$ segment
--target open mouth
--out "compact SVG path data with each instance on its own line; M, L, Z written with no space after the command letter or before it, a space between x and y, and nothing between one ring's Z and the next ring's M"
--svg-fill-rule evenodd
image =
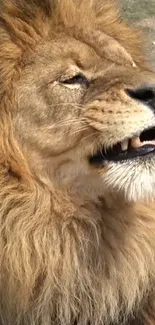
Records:
M155 152L155 127L143 131L139 136L135 136L130 139L128 139L118 143L111 148L105 150L104 148L96 153L94 156L90 157L90 163L94 165L100 165L106 161L114 161L114 162L132 159L138 157L145 156Z

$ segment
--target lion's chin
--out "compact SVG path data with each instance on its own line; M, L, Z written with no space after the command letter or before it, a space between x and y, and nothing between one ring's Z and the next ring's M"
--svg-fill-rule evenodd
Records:
M109 162L106 168L106 172L104 172L104 168L100 168L101 177L103 177L104 184L107 189L111 191L111 190L122 194L126 200L130 202L145 201L150 201L155 199L155 157L153 153L152 155L148 155L127 161L121 162Z
M104 188L116 191L115 193L119 192L123 193L126 200L135 202L138 201L147 201L151 200L155 198L154 190L155 186L155 127L151 128L147 128L142 130L142 132L135 132L134 135L114 144L110 149L106 149L103 147L92 156L89 158L89 162L93 167L97 168L99 172L103 178L104 182Z

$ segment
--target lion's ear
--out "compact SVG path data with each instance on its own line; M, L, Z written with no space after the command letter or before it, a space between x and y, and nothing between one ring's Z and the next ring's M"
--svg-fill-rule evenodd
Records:
M102 57L107 59L115 63L120 64L120 63L124 65L136 67L136 65L133 60L131 55L117 40L101 31L97 30L93 30L89 29L90 30L84 29L86 30L80 31L80 35L81 39L82 37L84 38L84 42L93 47L98 54Z
M92 42L94 38L94 41L97 40L96 45L96 50L100 52L100 55L116 63L120 64L120 62L125 65L130 65L134 67L136 66L131 56L123 46L116 40L103 32L99 31L93 31L92 34Z

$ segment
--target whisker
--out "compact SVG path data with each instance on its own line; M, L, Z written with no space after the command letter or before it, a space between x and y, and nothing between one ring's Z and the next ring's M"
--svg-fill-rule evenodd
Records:
M72 125L76 125L76 124L81 122L85 122L85 119L83 118L76 118L74 119L62 120L55 123L48 128L49 130L54 129L58 127L68 126L72 126L70 125L72 122Z
M70 119L72 118L66 119L61 120L56 123L55 124L55 125L59 124L72 122L77 121L77 122L84 121L85 121L85 118L78 117L74 118Z
M96 124L100 122L96 121L98 122L94 121L91 120L91 127L92 127L96 128ZM101 124L100 123L101 129L96 132L102 132L103 129L103 132L106 128L107 130L107 126L103 127L105 126L101 126L103 125Z
M51 126L50 128L54 129L52 128L63 127L70 127L75 125L76 127L77 123L79 126L79 122L83 122L81 121L77 120L79 121L69 120L71 121L67 121L63 123L59 123L56 125ZM71 124L72 122L72 126Z
M83 127L80 128L76 130L74 131L76 132L72 132L71 131L70 136L72 135L76 135L75 134L79 133L88 129L89 128L85 127L81 128Z
M104 153L103 155L103 151L100 146L100 153L103 158L105 158ZM105 152L106 152L106 151L105 150Z
M95 135L97 135L95 134L99 132L95 131L91 134L90 134L82 139L79 140L78 145L81 141L82 142L94 136ZM95 141L95 140L94 139L94 141Z
M84 106L80 104L72 103L59 103L55 104L50 104L50 107L65 106L74 106L74 108L84 108Z

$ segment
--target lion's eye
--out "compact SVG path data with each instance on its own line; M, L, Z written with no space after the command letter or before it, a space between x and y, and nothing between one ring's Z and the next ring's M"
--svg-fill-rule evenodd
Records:
M90 82L84 75L80 74L76 75L73 77L69 79L67 79L61 82L64 84L71 85L76 85L80 84L78 85L83 85L88 87L90 83Z

